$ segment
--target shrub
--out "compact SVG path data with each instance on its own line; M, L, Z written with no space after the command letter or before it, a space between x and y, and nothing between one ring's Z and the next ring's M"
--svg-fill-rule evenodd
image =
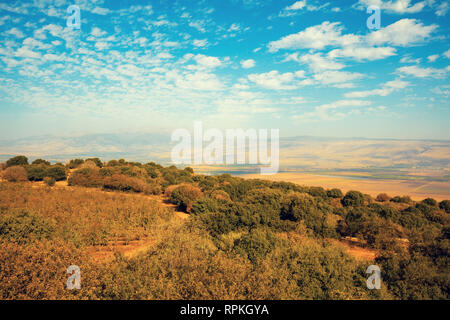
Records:
M50 177L45 177L44 179L44 183L49 186L51 187L55 185L56 180L54 178Z
M79 169L72 173L68 180L68 185L71 186L95 187L99 187L103 186L104 176L100 175L98 169L85 168L83 169Z
M53 225L35 214L22 209L18 210L13 210L0 216L0 238L3 239L21 244L27 243L35 240L50 239L54 231Z
M171 185L167 187L164 192L164 195L170 199L171 196L173 191L180 186L178 185Z
M397 203L407 203L407 204L412 202L412 199L408 196L396 196L389 200L392 202Z
M315 197L327 198L327 193L325 189L321 187L310 187L307 193Z
M284 197L281 202L281 210L280 215L281 219L293 221L298 221L303 219L313 211L317 208L315 199L310 195L305 193L301 193L291 192Z
M124 191L143 192L145 188L145 182L138 178L130 177L126 175L120 174L115 174L110 177L106 177L103 182L103 187L106 189Z
M159 195L162 193L162 189L160 185L153 183L149 184L147 184L145 185L143 190L144 194L149 195Z
M258 228L252 230L248 233L245 234L240 238L235 241L233 250L238 253L249 259L252 263L256 263L264 258L269 253L274 249L277 242L280 242L273 233L266 229Z
M351 207L359 206L363 206L364 204L364 196L361 192L357 191L348 191L344 197L341 201L342 205L345 207L346 207L353 206Z
M343 196L343 194L341 190L336 188L334 188L332 189L327 191L327 196L331 198L342 198Z
M83 164L84 162L84 160L82 159L72 159L67 166L69 169L73 169L77 168Z
M217 199L215 199L208 197L202 197L193 203L190 213L193 215L197 215L207 213L211 213L218 212L221 205Z
M24 156L15 156L17 157L10 158L6 163L6 167L19 166L23 166L28 165L28 158Z
M202 191L198 188L192 185L187 184L183 184L174 189L171 194L170 199L171 202L179 206L179 208L187 212L191 212L190 211L194 202L202 196Z
M103 162L98 158L90 158L86 159L86 162L90 161L94 163L95 163L96 166L100 168L104 167L103 166Z
M411 229L416 229L420 228L426 224L427 222L422 212L418 209L414 207L410 206L401 212L401 214L398 220L399 224L400 224L405 227Z
M43 159L37 159L33 161L32 164L33 165L45 165L49 166L50 164L50 162Z
M211 193L211 198L218 200L219 200L227 202L231 202L231 198L230 198L229 194L222 190L216 190Z
M26 181L28 180L28 176L26 170L21 166L11 166L6 169L3 174L3 179L4 179L10 182L21 182Z
M44 164L33 164L31 165L23 167L27 170L28 180L33 181L42 181L47 174L47 170L48 166Z
M450 200L444 200L439 203L439 208L446 211L448 213L450 213Z
M390 200L391 198L385 193L381 193L377 195L376 200L376 201L381 202L386 202Z
M58 165L49 166L46 172L46 176L49 177L53 178L57 181L61 181L66 179L66 171L64 166Z
M438 205L436 200L432 198L427 198L423 200L422 199L422 203L430 206L436 207Z
M0 163L0 171L2 171L6 169L6 163Z

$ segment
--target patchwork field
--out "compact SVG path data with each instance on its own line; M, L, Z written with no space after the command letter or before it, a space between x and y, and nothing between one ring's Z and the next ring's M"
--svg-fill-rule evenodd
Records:
M399 195L409 195L412 199L417 201L429 197L433 198L439 201L447 199L450 199L450 182L446 181L407 180L381 179L375 179L333 175L334 176L297 172L286 172L277 174L270 176L262 176L258 174L244 174L239 176L251 179L265 179L273 181L286 181L296 183L301 185L316 186L320 186L327 189L338 188L345 192L351 190L357 190L375 197L380 193L386 193L392 196Z

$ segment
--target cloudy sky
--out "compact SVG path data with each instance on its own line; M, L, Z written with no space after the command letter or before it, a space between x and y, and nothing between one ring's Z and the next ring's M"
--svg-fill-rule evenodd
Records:
M450 23L450 1L379 0L303 1L271 0L184 0L133 0L58 0L10 1L0 0L0 136L4 139L41 135L66 135L131 132L147 132L170 133L177 128L192 129L194 121L201 120L207 128L279 128L281 136L305 135L343 137L450 139L449 104L450 43L448 39ZM366 12L368 5L378 5L381 9L381 30L369 30L366 21L370 14ZM75 4L81 9L81 28L72 30L66 26L67 8Z

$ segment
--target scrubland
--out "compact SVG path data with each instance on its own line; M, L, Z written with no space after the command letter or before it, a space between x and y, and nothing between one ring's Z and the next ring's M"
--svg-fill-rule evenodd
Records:
M375 198L354 190L343 194L342 190L302 186L293 183L239 178L228 175L208 176L195 174L191 168L163 167L154 163L143 164L121 160L104 163L95 158L88 161L74 159L66 164L51 165L42 161L30 164L21 157L4 164L1 174L4 178L0 185L0 299L448 299L450 278L449 259L449 226L450 200L438 202L430 197L417 202L408 197L383 194ZM382 277L381 290L368 290L366 268L373 264L380 266ZM81 290L68 290L66 268L77 264L81 270Z

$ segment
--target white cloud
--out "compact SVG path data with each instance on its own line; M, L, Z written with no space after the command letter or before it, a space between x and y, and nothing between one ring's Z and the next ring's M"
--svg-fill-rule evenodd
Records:
M358 91L350 92L343 95L347 98L364 98L370 96L386 96L395 91L407 87L410 83L397 79L396 80L390 81L384 84L383 84L382 88L364 91Z
M103 41L99 41L95 43L95 48L99 50L104 50L109 48L110 47L109 43Z
M449 10L450 8L448 1L443 1L437 8L436 12L434 13L438 16L445 16Z
M185 75L184 78L180 78L176 79L176 85L181 88L186 89L192 90L209 91L217 91L223 88L222 84L217 77L217 76L211 73L201 72L195 72L197 73L189 74Z
M16 57L29 58L39 58L41 57L40 53L32 51L27 47L25 46L18 49L15 54Z
M217 57L208 56L200 54L198 54L193 57L199 66L211 69L221 66L222 63L221 62Z
M295 61L302 64L307 64L309 68L315 72L319 72L325 70L338 70L344 68L345 66L344 64L336 62L329 58L323 57L321 53L311 54L306 54L301 56L297 53L293 53L286 57L285 61Z
M295 78L303 77L303 73L290 73L292 72L284 73L280 73L275 70L269 72L260 74L250 74L248 77L249 80L264 88L268 89L279 90L292 90L297 88L298 84Z
M194 40L193 41L193 45L197 47L204 47L208 45L208 43L207 39L197 40L198 39Z
M5 32L6 34L13 35L18 38L24 38L25 36L23 32L18 29L14 27L14 28L11 29Z
M367 41L372 44L379 45L385 44L387 43L398 46L409 46L424 41L437 29L437 25L424 26L422 23L415 19L403 19L377 31L371 32L367 37Z
M367 60L371 61L383 59L391 56L396 55L396 49L391 47L344 47L346 48L332 50L328 53L328 57L333 58L342 58L340 57L349 58L353 58L358 61Z
M322 22L322 24L306 28L306 29L295 34L292 34L284 37L279 40L270 42L268 45L270 52L275 52L281 49L300 49L304 48L317 49L323 49L328 46L345 46L357 44L361 39L357 36L352 34L342 35L343 28L339 22L332 23L328 21Z
M435 55L431 55L427 57L428 61L428 62L432 62L436 61L439 57L439 55L437 54L433 54Z
M107 34L106 32L97 27L93 27L91 31L91 35L95 37L101 37Z
M407 75L414 76L418 78L428 78L426 77L438 78L442 77L447 73L448 69L424 68L423 68L416 66L405 66L403 67L397 68L397 70L396 71L402 74Z
M346 88L354 86L350 82L354 80L359 79L363 77L363 75L359 73L354 73L342 71L326 71L324 72L315 74L313 79L320 83L326 85L333 85L337 87Z
M443 54L446 56L446 57L450 59L450 49L448 50Z
M411 0L392 0L388 1L378 0L359 0L359 5L360 9L366 9L368 6L373 5L380 7L380 9L389 12L401 14L406 13L416 13L421 11L426 6L426 2L422 1L418 2L411 6Z
M247 59L249 60L245 60L241 61L241 66L245 69L253 68L254 67L256 63L255 60L251 59Z
M336 109L345 108L352 108L356 107L367 106L371 104L371 101L359 100L339 100L328 104L324 104L317 107L312 112L308 112L301 115L292 116L294 118L303 121L308 121L331 120L336 120L343 117L347 115L341 111L337 111ZM350 114L355 113L351 111Z
M189 23L189 26L196 29L202 33L205 33L206 31L204 27L204 25L203 21L194 21Z
M90 12L100 15L106 15L111 13L112 11L106 8L96 7Z

